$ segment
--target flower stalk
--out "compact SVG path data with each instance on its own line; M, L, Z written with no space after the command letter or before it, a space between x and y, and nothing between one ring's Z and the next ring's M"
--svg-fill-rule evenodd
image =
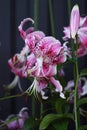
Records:
M34 29L37 30L38 28L38 0L34 0ZM35 98L36 97L32 96L32 116L35 116Z
M41 101L40 113L40 118L42 118L43 110L43 103Z
M0 101L6 100L14 98L22 97L24 95L22 94L15 94L17 95L13 95L4 97L0 97Z
M74 105L75 119L75 124L76 130L78 130L78 126L79 128L78 123L79 125L78 120L78 110L77 109L79 108L77 108L78 94L78 85L79 77L78 64L78 56L77 52L78 48L78 36L76 34L76 51L75 58L76 58L74 66L75 69L74 74L75 78L74 76L75 80L75 86L74 99Z
M49 0L49 13L50 11L49 15L50 13L50 18L51 28L51 32L52 36L56 36L55 35L54 22L53 11L52 4L52 0Z
M34 29L37 30L38 28L38 0L34 0L34 23L35 21L34 25Z
M67 0L68 10L68 15L70 18L71 8L71 0Z

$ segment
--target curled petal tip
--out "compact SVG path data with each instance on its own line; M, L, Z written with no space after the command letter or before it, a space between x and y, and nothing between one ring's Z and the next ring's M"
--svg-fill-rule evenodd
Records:
M29 21L33 23L31 24L34 24L34 20L30 18L27 18L22 21L21 22L21 23L18 27L18 29L22 38L25 39L26 35L26 31L23 30L23 27L25 23Z
M65 95L64 95L61 91L60 96L62 99L66 99Z

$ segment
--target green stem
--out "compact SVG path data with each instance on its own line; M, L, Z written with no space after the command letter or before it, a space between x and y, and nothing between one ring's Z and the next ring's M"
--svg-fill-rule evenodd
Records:
M36 97L32 96L32 116L35 117L35 98ZM34 128L31 129L34 130Z
M75 87L74 100L74 104L75 118L76 130L78 130L78 115L77 104L77 99L78 101L77 97L78 99L78 93L77 95L78 91L78 81L79 77L78 72L78 65L76 61L75 66L75 75L76 73L75 79L76 77L75 82Z
M67 5L68 9L68 15L70 19L71 7L71 0L67 0L67 3L68 7Z
M74 39L71 38L70 40L72 52L72 58L75 58L75 54L74 43Z
M32 116L35 116L35 98L36 97L32 96Z
M38 0L34 0L34 29L37 30L38 28ZM35 116L35 98L36 97L32 96L32 116Z
M34 26L35 30L39 29L38 28L38 0L34 0L34 23L35 21Z
M42 118L43 110L43 103L41 101L40 113L41 118Z
M53 11L52 4L52 0L49 0L49 6L50 18L51 26L51 30L52 36L56 36L55 35L54 22Z
M76 36L76 54L75 55L77 60L75 62L75 66L74 64L75 68L74 74L75 72L74 77L75 75L75 86L74 99L74 105L75 119L75 124L76 130L78 130L79 125L77 124L79 124L78 117L78 108L77 107L78 103L77 105L78 101L77 103L78 99L78 86L79 76L78 63L78 56L77 52L78 48L78 36Z
M4 97L0 97L0 101L5 100L12 99L10 98L15 98L23 96L23 94L18 94L16 95L8 96Z
M35 21L34 26L35 30L39 29L38 28L38 0L34 0L34 23ZM32 115L35 115L35 98L33 96L32 101ZM41 102L41 106L40 115L42 118L43 108L43 104Z

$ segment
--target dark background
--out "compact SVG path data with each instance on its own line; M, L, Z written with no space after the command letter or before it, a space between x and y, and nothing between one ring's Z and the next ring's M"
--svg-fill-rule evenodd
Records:
M12 80L14 76L10 71L8 64L8 60L11 56L17 52L20 52L24 44L24 43L20 36L18 31L18 27L20 23L24 18L29 17L34 18L34 0L0 0L0 97L3 97L4 95L2 88L3 84L9 84ZM68 0L53 0L52 3L53 1L54 20L55 26L56 38L60 40L62 43L63 31L63 27L69 25L68 9L67 4ZM28 102L29 103L25 102L24 98L18 98L1 101L0 102L0 119L5 119L9 114L14 113L18 113L18 112L22 107L27 106L28 106L30 114L31 112L31 102L32 98L30 97L29 96ZM39 12L38 19L39 30L41 30L47 35L51 35L49 11L48 2L48 0L39 0L39 4L38 8ZM78 4L80 9L80 13L86 15L87 13L87 0L71 0L72 4L72 6L76 3ZM79 64L80 68L86 67L87 59L86 55L83 59L81 57ZM65 69L67 73L67 78L69 79L72 75L71 70L72 70L70 66L69 66L65 68ZM28 81L24 79L22 79L22 87L25 88L27 87L25 86L29 86ZM18 88L16 87L11 93L11 94L15 94L18 92Z

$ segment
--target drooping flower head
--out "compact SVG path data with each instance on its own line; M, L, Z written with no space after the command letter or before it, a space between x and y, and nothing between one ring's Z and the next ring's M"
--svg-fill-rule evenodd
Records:
M62 92L63 90L61 85L60 82L55 79L54 78L54 77L57 73L57 65L63 63L67 60L67 52L68 50L66 44L62 45L59 40L51 36L45 36L45 34L41 31L34 31L33 29L29 28L28 29L24 31L23 28L24 24L28 21L31 21L33 24L33 20L29 18L27 18L22 21L18 29L19 29L21 37L22 37L25 43L25 45L21 52L19 54L15 54L8 62L10 66L12 72L17 75L23 77L30 78L28 77L33 77L34 79L34 80L29 89L26 90L26 92L29 92L30 90L31 94L33 89L34 93L38 92L41 93L42 97L46 98L44 94L44 90L48 85L49 81L50 82L55 86L57 92L59 92L61 97L64 98L64 96Z

